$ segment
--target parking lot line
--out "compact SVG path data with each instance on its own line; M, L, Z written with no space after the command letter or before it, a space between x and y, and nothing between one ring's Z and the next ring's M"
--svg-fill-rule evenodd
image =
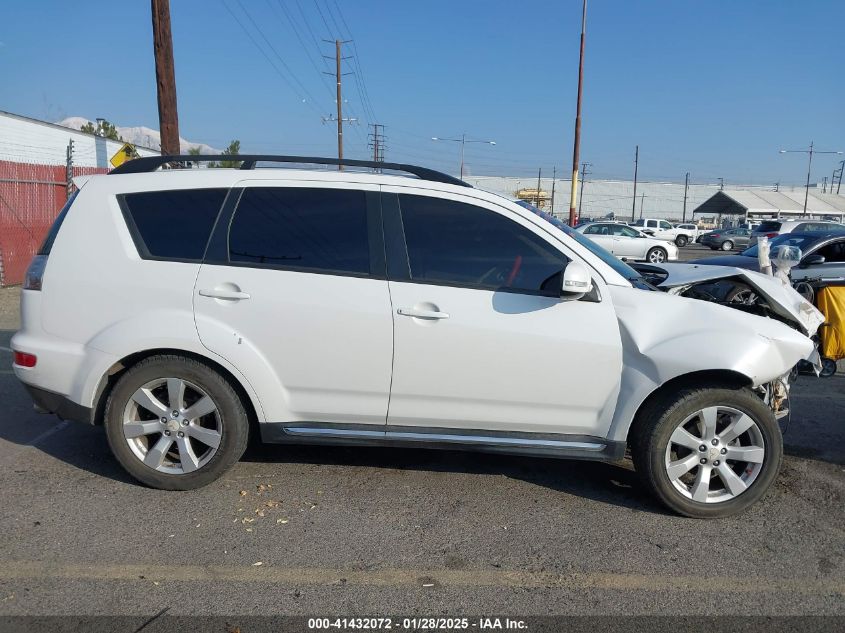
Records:
M5 346L0 345L0 349L6 351L10 352L14 351L10 348Z
M334 585L338 584L388 587L405 586L435 586L526 588L555 588L575 590L595 589L641 591L692 591L699 593L793 593L825 595L836 594L845 595L845 580L823 580L812 578L757 578L745 576L667 576L621 573L585 573L559 574L513 570L446 570L400 569L363 570L315 568L284 568L266 564L259 566L117 565L61 563L32 561L5 561L0 568L0 580L33 579L58 579L102 581L189 582L249 582L294 585Z

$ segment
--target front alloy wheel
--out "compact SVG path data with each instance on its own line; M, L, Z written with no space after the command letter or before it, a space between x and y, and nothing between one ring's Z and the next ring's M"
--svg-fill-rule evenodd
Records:
M754 391L748 388L714 385L667 391L649 402L638 414L629 436L631 452L637 472L646 488L667 506L680 514L697 518L727 517L740 513L761 498L776 479L782 458L782 436L773 412Z
M700 410L688 417L678 425L672 434L665 453L665 466L668 477L677 490L687 498L703 503L718 503L732 499L745 492L758 476L765 458L765 448L762 434L758 426L748 415L732 407L712 406Z

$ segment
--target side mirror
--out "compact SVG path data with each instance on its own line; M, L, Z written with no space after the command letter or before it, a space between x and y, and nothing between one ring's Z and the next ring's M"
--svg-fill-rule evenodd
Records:
M802 268L810 266L817 265L825 263L825 257L820 254L816 253L817 254L811 254L806 257L801 261L800 266Z
M562 279L561 292L561 296L568 300L578 300L593 289L591 275L589 269L583 264L577 261L571 261L565 268Z

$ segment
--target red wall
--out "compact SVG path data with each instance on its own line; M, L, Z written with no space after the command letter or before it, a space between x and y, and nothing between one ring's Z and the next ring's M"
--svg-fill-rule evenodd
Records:
M0 267L0 285L20 284L31 259L38 249L52 223L66 201L65 170L64 165L40 165L0 161ZM73 167L73 176L107 173L108 169L89 167Z

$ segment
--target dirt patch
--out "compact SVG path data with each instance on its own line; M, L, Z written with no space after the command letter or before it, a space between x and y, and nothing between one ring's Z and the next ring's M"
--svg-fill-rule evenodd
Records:
M0 330L16 330L20 327L19 316L20 287L10 287L6 288L0 288Z

